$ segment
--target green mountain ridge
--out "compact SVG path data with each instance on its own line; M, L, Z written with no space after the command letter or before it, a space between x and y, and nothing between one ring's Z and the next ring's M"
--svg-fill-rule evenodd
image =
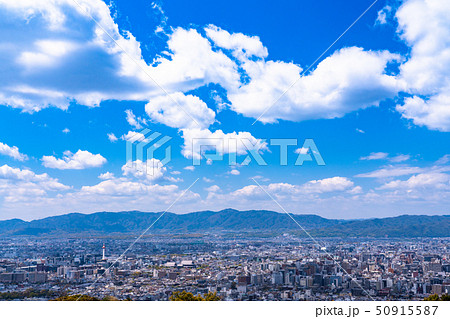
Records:
M89 236L121 234L139 234L156 221L162 213L129 211L125 212L100 212L89 214L74 213L49 217L28 222L18 219L0 221L0 236L59 236L70 235ZM287 232L302 236L304 232L287 214L264 210L237 211L231 208L219 211L204 211L181 214L165 213L152 227L148 233L167 234L211 233L227 232L270 233L275 234ZM330 237L450 237L450 215L435 216L419 215L404 215L395 217L358 220L327 219L316 215L291 215L297 222L313 236Z

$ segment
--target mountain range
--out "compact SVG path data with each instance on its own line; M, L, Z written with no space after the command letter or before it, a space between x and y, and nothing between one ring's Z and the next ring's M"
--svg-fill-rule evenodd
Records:
M140 211L114 212L101 212L89 214L74 213L56 216L30 221L15 219L0 221L0 237L31 236L99 236L127 234L138 235L155 222L147 234L184 234L207 233L253 233L278 234L286 232L305 237L304 231L298 226L300 225L313 236L330 237L450 237L450 215L435 216L419 215L404 215L396 217L355 220L328 219L315 215L291 215L299 225L294 222L287 214L263 210L240 211L232 209L226 209L219 211L203 211L184 214L138 212Z

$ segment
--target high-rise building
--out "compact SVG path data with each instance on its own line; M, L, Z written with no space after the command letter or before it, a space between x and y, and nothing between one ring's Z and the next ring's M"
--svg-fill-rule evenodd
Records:
M102 251L102 260L106 260L106 249L105 244L103 244Z

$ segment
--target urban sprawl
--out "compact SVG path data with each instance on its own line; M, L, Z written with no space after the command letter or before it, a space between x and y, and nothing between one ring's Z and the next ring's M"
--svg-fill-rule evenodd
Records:
M174 293L183 291L202 296L212 292L222 300L421 300L432 294L442 295L450 292L450 239L320 239L320 243L286 234L277 237L218 235L210 235L148 236L137 242L122 256L123 252L137 239L112 238L76 239L50 238L46 239L14 238L0 240L0 296L19 299L52 299L65 295L86 295L98 298L110 297L121 300L170 300Z

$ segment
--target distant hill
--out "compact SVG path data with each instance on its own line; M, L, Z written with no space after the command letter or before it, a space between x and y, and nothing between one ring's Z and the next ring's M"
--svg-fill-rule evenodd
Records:
M45 218L28 222L17 219L0 221L0 236L60 236L64 235L93 236L123 234L139 234L152 224L162 214L133 211L128 212L101 212L90 214L75 213ZM287 232L303 235L305 234L294 221L286 214L261 210L241 211L230 209L219 211L205 211L182 214L165 213L154 225L148 233L166 233L170 234L191 233L224 232L270 233L275 234ZM298 223L314 236L333 237L450 237L450 215L441 216L406 215L390 218L359 220L348 220L328 219L315 215L292 215Z

